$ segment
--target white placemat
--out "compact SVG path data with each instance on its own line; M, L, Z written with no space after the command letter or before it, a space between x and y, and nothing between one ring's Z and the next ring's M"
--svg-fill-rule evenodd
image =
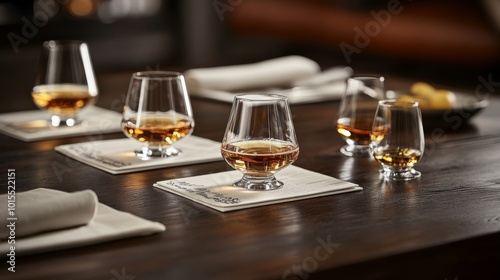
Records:
M363 190L356 184L347 182L322 174L314 172L295 166L290 166L277 173L276 178L284 183L284 186L277 190L265 191L252 191L237 187L231 185L242 177L242 173L238 171L231 171L172 180L159 181L154 186L158 188L184 197L222 212L232 211L242 209L266 205L337 194Z
M191 135L177 143L174 146L182 151L181 155L165 158L151 158L147 160L143 160L137 157L134 152L142 147L140 143L128 138L109 140L95 141L57 146L55 150L67 156L84 163L112 174L119 174L161 168L201 163L213 161L222 160L220 149L221 143L207 139Z
M71 127L51 127L49 123L50 115L48 112L40 110L26 111L0 114L0 132L15 138L28 142L49 139L76 136L101 134L121 131L121 114L117 112L93 106L90 106L83 109L78 116L83 121L82 124Z
M85 246L119 239L153 234L165 230L165 226L160 223L147 220L126 212L122 212L114 209L101 203L98 203L96 216L85 225L46 232L24 237L15 237L15 244L9 244L8 239L0 241L0 258L5 258L11 250L11 246L15 247L14 253L21 256L38 253ZM48 199L68 196L68 193L50 189L39 188L28 192L35 192L37 196L41 196ZM7 211L7 207L6 209L1 211Z

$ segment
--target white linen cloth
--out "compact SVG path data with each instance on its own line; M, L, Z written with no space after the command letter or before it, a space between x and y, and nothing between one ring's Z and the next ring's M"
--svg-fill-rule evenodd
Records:
M319 65L315 62L307 58L300 56L287 56L250 64L225 66L209 68L200 68L188 70L184 73L189 93L192 91L197 92L203 89L208 89L224 91L242 90L256 88L263 88L277 86L285 86L290 84L296 80L312 76L320 71Z
M55 228L51 231L43 232L28 236L17 236L17 226L16 229L15 244L10 244L5 240L1 240L0 245L0 256L6 257L12 246L14 246L16 255L26 255L59 250L90 245L130 237L148 235L166 230L163 224L141 218L129 213L119 211L112 208L101 203L95 203L95 216L87 223L79 226L75 226L68 228L64 227L57 230ZM50 208L46 204L57 200L61 201L69 198L72 194L56 190L41 188L16 194L16 216L18 211L22 211L27 202L35 204L30 210L38 208L40 212ZM15 224L22 222L22 217L20 212ZM50 218L46 218L45 222L51 219L59 219L51 214ZM64 202L64 207L73 208L68 203ZM80 215L71 210L75 217ZM85 200L90 199L80 197L79 199ZM37 217L42 217L38 213Z
M164 158L152 158L145 160L137 157L133 151L141 149L142 145L138 142L128 138L87 142L81 143L62 145L55 147L55 150L67 156L84 163L112 174L120 174L146 170L201 163L222 160L220 149L222 143L191 135L174 144L174 146L182 151L180 155Z
M184 72L188 91L190 95L231 103L235 95L247 93L278 94L286 96L290 104L308 103L340 99L345 90L345 80L352 75L352 69L348 67L335 67L322 72L319 66L316 62L301 56L287 56L254 63L216 67L191 69Z
M276 178L284 183L284 186L277 190L263 191L252 191L231 185L242 177L242 173L238 171L231 171L185 178L161 181L157 182L154 186L158 188L181 196L222 212L232 211L242 209L266 205L337 194L363 190L356 184L347 182L322 174L311 171L293 165L285 168L276 174Z
M15 138L28 142L41 140L75 136L101 134L121 131L121 114L117 112L93 106L85 107L78 115L78 118L82 120L82 124L71 127L64 126L60 127L50 127L50 114L45 111L39 110L15 112L11 113L0 114L0 132Z
M3 195L0 196L0 202L4 202L6 206L10 200L15 206L13 213L4 208L0 213L0 220L5 221L15 221L15 229L16 237L20 237L34 234L46 231L55 230L84 225L94 218L97 210L97 196L93 191L88 190L72 193L63 193L58 196L54 196L47 192L36 190L20 193L15 196ZM0 227L0 239L8 238L9 230L7 227ZM10 220L14 218L9 213L15 214L15 220ZM13 196L16 200L11 200Z

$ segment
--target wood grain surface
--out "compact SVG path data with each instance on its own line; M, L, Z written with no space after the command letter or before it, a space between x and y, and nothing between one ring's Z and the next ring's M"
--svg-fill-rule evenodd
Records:
M500 279L500 124L499 120L500 99L490 95L490 106L457 129L438 127L426 128L426 149L422 162L415 168L423 173L420 179L407 182L386 182L380 179L378 163L371 158L349 158L340 154L339 148L344 144L333 128L339 102L329 102L292 106L293 119L299 140L300 152L297 166L356 183L363 187L363 191L254 208L226 213L221 213L175 195L152 187L155 181L231 170L223 161L118 175L112 175L70 159L54 151L54 147L61 144L126 137L120 133L86 136L26 143L0 134L0 164L4 173L10 168L16 169L17 192L43 187L71 192L86 189L95 190L101 203L164 224L167 231L151 236L125 239L88 247L28 256L16 256L16 273L8 272L5 258L0 267L0 279L296 279ZM221 142L231 104L192 98L196 125L193 134ZM99 78L100 94L98 106L120 111L128 85L130 73L105 74ZM28 93L0 105L0 112L34 109ZM6 193L6 175L4 175L0 193Z

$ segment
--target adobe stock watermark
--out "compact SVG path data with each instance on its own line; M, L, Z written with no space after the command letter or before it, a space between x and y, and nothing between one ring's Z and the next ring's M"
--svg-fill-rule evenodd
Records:
M110 279L112 280L133 280L137 277L136 276L130 275L126 273L125 267L122 267L120 272L115 269L112 269L111 272L112 276L113 274L113 278Z
M123 92L116 98L111 102L110 107L111 110L116 111L122 113L126 102L127 95L127 91L126 91L124 92ZM149 65L145 66L145 71L161 71L161 65L158 63L153 67Z
M474 94L465 98L460 105L466 108L473 107L475 103L488 99L490 95L496 91L496 87L500 87L500 82L493 81L493 76L490 72L486 78L480 75L477 78L478 83L474 91ZM458 114L452 114L452 110L447 110L443 116L443 121L450 124L452 129L455 130L461 127L465 119L471 116L472 112L466 110L458 111Z
M326 240L320 237L317 237L316 240L318 244L313 251L313 254L304 258L301 263L292 265L290 269L286 270L282 275L281 279L305 279L309 278L310 274L315 272L318 268L320 263L327 260L335 251L336 249L340 247L341 243L332 243L330 234L326 238Z
M205 211L190 206L184 203L179 209L180 212L183 219L186 224L190 224L192 218L200 215ZM221 173L216 175L205 188L209 188L213 186L227 186L232 185L234 181L231 176L226 173ZM210 197L213 199L218 199L217 197L207 196L207 194L204 190L199 188L196 188L189 192L205 198Z
M8 233L6 238L5 236L7 247L7 262L8 266L7 270L11 272L16 272L16 233L17 211L16 202L16 169L7 169L7 204L5 208L0 211L7 211L6 219L4 222L6 223L7 231Z
M197 216L201 214L202 212L202 211L190 206L186 205L182 205L179 209L180 212L183 219L186 224L190 224L192 215L193 216Z
M97 124L95 124L95 129L83 132L83 136L85 136L87 142L91 144L90 146L86 146L80 150L81 154L87 157L92 157L94 153L93 152L95 149L95 145L100 141L104 140L104 135L119 124L113 122L109 119L105 118L101 118ZM51 161L51 166L59 182L62 182L65 174L71 175L73 171L85 164L66 156L64 162L56 161ZM109 160L111 163L112 161L110 158Z
M97 150L95 146L99 141L104 140L104 134L108 133L108 131L117 125L121 125L118 123L114 123L109 119L103 118L99 120L98 127L94 130L83 133L86 138L87 142L91 144L84 149L80 150L82 156L89 158L95 158L94 152ZM63 181L65 174L71 175L74 171L84 165L84 164L69 157L65 157L65 162L54 161L50 164L59 182ZM109 108L112 111L119 112L121 113L126 102L127 92L125 91L112 101ZM153 68L149 65L145 67L146 71L160 71L160 64L156 64ZM107 164L121 164L121 163L105 157L101 157Z
M80 154L84 155L87 157L91 157L95 148L96 143L104 139L104 135L111 128L115 126L109 119L101 119L99 123L98 131L93 131L84 134L86 138L88 143L92 144L90 149L86 146L86 150L82 150ZM62 182L66 173L72 174L74 170L82 166L83 165L80 161L76 161L69 157L65 157L65 162L53 161L51 164L52 169L54 172L59 182Z
M7 34L7 38L16 54L20 53L19 52L19 48L21 44L26 44L34 37L38 34L40 28L46 26L49 20L58 13L60 9L60 5L66 4L70 0L39 0L34 2L34 13L32 18L30 19L24 16L21 19L22 24L21 29L17 32L10 32Z
M347 62L351 63L352 59L351 58L352 55L361 53L362 49L367 47L371 43L371 39L379 35L383 28L387 27L390 23L392 19L393 15L396 15L402 12L404 8L399 0L389 0L385 9L379 11L371 10L370 13L373 19L365 24L363 29L356 25L353 29L355 33L353 40L354 46L346 42L342 42L339 46Z
M499 86L500 88L500 82L494 81L493 78L493 74L489 73L486 77L479 75L477 78L478 83L474 91L474 94L467 97L463 100L461 105L465 108L472 107L479 101L480 102L488 99L490 95L494 93ZM469 118L473 112L466 110L456 110L450 109L443 112L442 120L446 125L446 127L454 131L458 130L465 122L465 120ZM445 142L447 138L446 130L441 127L436 127L431 132L430 136L426 140L426 153L432 153L435 151L436 145Z
M241 4L244 0L225 0L227 1L221 0L213 0L212 4L220 20L220 21L224 21L224 14L227 12L232 12L237 6Z

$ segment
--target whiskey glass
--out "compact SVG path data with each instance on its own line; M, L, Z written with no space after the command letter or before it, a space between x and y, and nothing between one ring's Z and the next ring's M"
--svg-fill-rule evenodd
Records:
M344 93L340 102L340 106L336 126L337 131L347 144L340 149L341 153L347 156L356 157L370 157L370 135L372 127L374 115L379 101L385 99L386 95L384 87L384 77L373 75L365 75L363 76L355 76L347 79L346 91Z
M233 168L243 173L242 179L234 183L234 186L240 187L250 190L274 190L282 187L283 183L275 178L275 174L295 161L299 154L299 147L291 117L289 104L286 96L262 94L237 95L233 100L232 108L222 142L221 153L226 162Z
M381 172L386 180L411 180L420 177L421 173L413 168L421 159L424 153L425 143L421 112L419 107L418 102L409 102L390 100L384 100L379 102L371 133L371 141L370 146L374 157L382 166Z
M194 122L192 110L183 75L177 72L159 71L145 71L143 72L137 72L132 75L122 116L122 130L126 136L141 143L143 146L141 150L135 152L136 156L145 160L155 157L168 157L180 155L181 151L172 145L177 142L190 135L194 128Z
M34 102L40 109L48 111L51 115L50 121L50 125L54 127L67 126L72 126L82 123L77 117L78 112L85 107L89 105L94 104L98 95L98 90L88 47L87 43L80 41L65 41L51 40L43 43L38 65L34 86L31 94Z

